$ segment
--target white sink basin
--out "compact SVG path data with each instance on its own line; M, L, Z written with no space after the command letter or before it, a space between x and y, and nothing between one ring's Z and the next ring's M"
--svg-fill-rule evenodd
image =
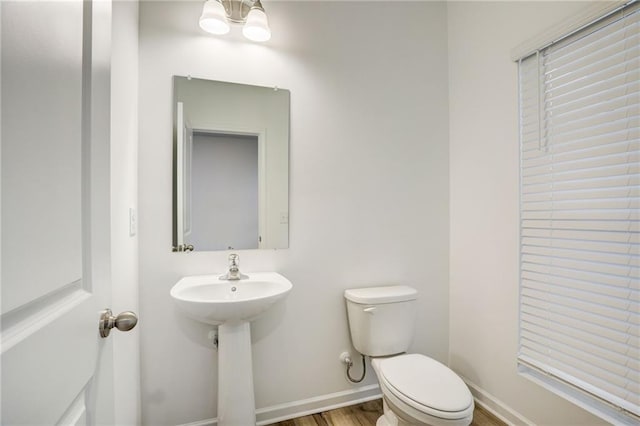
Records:
M286 296L292 288L292 283L286 278L276 272L264 272L260 273L249 273L248 278L232 281L218 279L221 274L213 275L189 276L181 279L171 289L170 294L181 311L188 316L194 319L208 324L219 325L224 323L248 321L253 320L266 311L275 303Z

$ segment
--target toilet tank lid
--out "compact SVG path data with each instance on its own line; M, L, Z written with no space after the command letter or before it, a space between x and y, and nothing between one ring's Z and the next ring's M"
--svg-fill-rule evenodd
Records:
M417 290L411 287L402 285L398 285L394 286L390 286L372 287L352 289L345 290L344 295L346 299L355 303L364 304L375 304L399 302L408 301L417 299Z

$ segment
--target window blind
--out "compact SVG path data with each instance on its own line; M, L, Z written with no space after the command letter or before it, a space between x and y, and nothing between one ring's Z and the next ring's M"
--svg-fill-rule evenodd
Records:
M640 419L640 237L640 9L636 2L519 61L520 143L521 147L520 207L520 328L518 361L521 371L534 375L540 382L611 422L636 424Z

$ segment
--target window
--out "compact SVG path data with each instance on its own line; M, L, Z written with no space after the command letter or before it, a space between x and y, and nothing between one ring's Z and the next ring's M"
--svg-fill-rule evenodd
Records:
M617 424L637 424L640 419L640 281L639 277L640 143L640 7L635 1L519 60L521 172L520 187L520 326L518 365L522 374L610 422Z

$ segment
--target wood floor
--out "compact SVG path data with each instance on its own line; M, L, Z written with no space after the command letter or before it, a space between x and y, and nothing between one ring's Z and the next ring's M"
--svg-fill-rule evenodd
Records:
M382 399L373 401L351 406L298 418L276 423L269 426L375 426L377 419L382 413ZM472 426L505 426L507 425L488 412L476 405Z

